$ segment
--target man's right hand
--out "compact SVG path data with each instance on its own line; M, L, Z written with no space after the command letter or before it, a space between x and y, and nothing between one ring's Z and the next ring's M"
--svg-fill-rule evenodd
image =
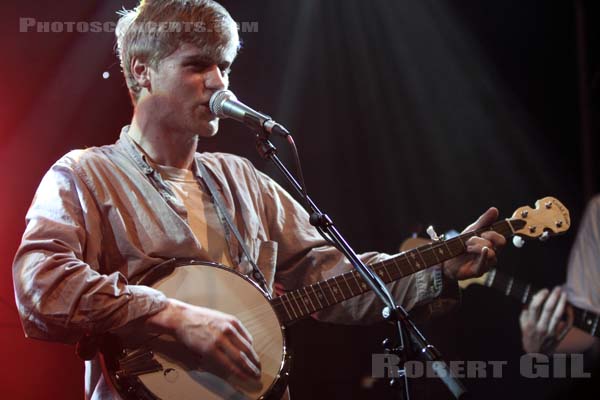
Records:
M236 317L218 311L181 302L170 298L167 307L147 319L146 323L154 330L170 334L200 357L200 363L201 367L224 378L234 375L239 379L246 381L260 379L260 359L252 346L253 339L248 331Z
M546 289L542 289L534 295L529 305L522 312L519 320L522 333L522 341L524 352L533 353L552 353L560 341L561 341L572 326L573 318L572 312L567 303L566 293L559 287L555 287L551 292ZM567 318L562 317L566 312Z

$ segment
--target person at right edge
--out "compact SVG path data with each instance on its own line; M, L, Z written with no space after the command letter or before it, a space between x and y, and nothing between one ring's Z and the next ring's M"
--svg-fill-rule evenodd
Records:
M600 338L589 333L573 325L574 316L572 305L600 316L600 194L591 199L586 208L573 246L570 253L567 269L567 281L563 287L558 286L550 290L545 288L536 293L529 304L522 312L519 319L523 350L527 353L542 353L550 356L556 353L575 354L584 354L584 370L587 374L591 366L595 370L591 379L579 380L578 385L569 387L569 398L578 390L590 390L589 385L598 374L600 342ZM571 375L574 370L571 365Z

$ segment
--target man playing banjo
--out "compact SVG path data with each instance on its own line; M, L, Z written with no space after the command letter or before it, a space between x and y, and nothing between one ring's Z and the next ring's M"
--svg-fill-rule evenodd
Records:
M135 109L131 124L125 127L114 145L72 151L58 160L44 176L27 215L27 226L14 262L14 282L18 308L27 337L74 344L86 335L100 335L107 332L154 332L169 335L196 355L202 367L216 375L250 381L259 379L262 363L253 345L255 339L237 317L213 309L178 301L149 286L132 284L132 278L146 273L171 258L197 259L223 264L240 273L251 276L253 268L241 246L246 246L254 262L260 267L260 282L270 293L290 291L350 270L350 263L318 234L302 207L274 181L254 168L247 160L229 154L197 152L199 138L217 134L219 121L210 111L208 102L216 91L228 89L230 69L240 45L236 23L223 7L211 0L143 0L135 10L123 13L117 28L118 53ZM390 288L399 303L409 309L440 296L442 279L455 280L480 275L496 261L496 250L506 244L503 236L491 231L469 238L464 255L395 282ZM373 294L366 294L319 312L313 317L334 322L363 323L379 318ZM95 359L86 362L86 398L107 399L117 397ZM243 238L243 245L234 237L206 186L205 173L215 181L226 209ZM492 207L467 229L487 226L497 219L498 211ZM183 29L148 29L150 23L166 22L184 23ZM388 258L386 254L368 253L360 256L367 263Z

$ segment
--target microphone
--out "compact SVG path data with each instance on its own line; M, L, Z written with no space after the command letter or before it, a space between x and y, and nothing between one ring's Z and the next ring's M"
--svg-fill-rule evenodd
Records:
M210 111L217 117L224 119L229 118L236 120L255 130L261 130L269 134L275 133L281 136L286 137L290 135L289 131L270 117L253 109L239 101L232 91L226 90L219 90L212 95L209 104Z

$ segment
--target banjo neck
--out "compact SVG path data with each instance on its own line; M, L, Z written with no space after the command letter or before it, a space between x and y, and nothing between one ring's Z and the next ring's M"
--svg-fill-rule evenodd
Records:
M506 237L511 236L525 227L525 221L518 219L506 219L497 222L488 227L462 234L451 239L430 243L399 254L386 260L373 263L369 265L383 282L387 284L448 260L466 252L466 242L470 237L478 235L486 231L494 231ZM311 314L341 302L368 292L370 288L357 271L353 270L337 276L284 294L271 300L271 304L278 315L282 323L287 324L306 317Z

